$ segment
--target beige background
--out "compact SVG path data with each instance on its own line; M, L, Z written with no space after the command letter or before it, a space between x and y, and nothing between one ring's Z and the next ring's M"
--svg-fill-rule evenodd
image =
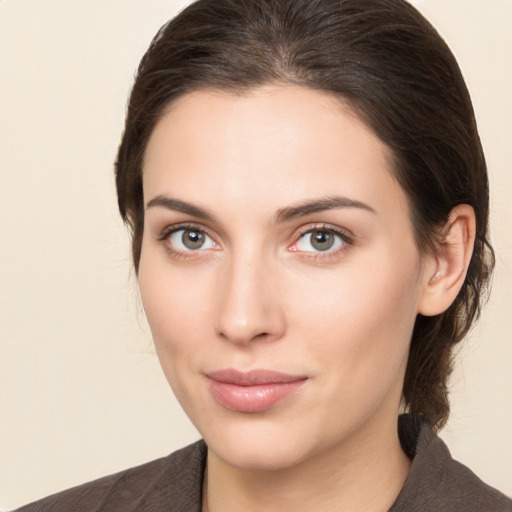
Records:
M57 490L161 456L198 437L175 402L159 368L137 299L136 284L130 272L127 238L117 214L112 172L112 163L120 135L128 89L137 63L157 28L187 2L163 0L0 0L0 145L1 149L0 222L0 510L7 510ZM443 434L455 455L484 479L512 496L512 397L512 297L512 200L511 146L512 136L512 0L416 0L416 4L448 40L459 59L472 92L490 170L493 212L492 225L498 263L492 301L461 355L462 364L454 375L453 410L451 421Z

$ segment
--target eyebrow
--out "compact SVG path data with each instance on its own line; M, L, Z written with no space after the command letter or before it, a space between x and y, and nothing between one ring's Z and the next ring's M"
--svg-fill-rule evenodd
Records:
M214 216L208 211L183 201L163 196L156 196L147 203L146 209L153 207L161 207L193 216L205 220L214 220Z
M325 198L310 200L291 206L279 209L274 216L274 223L282 223L297 218L316 213L334 209L345 208L358 208L376 214L375 210L365 203L342 196L333 196ZM146 209L153 207L161 207L193 216L197 218L211 221L215 220L214 215L207 210L193 205L184 201L159 195L149 201L146 206Z
M315 200L311 200L278 210L274 218L276 223L288 221L295 218L329 210L343 208L357 208L376 214L376 212L372 207L360 201L351 199L343 196L333 196Z

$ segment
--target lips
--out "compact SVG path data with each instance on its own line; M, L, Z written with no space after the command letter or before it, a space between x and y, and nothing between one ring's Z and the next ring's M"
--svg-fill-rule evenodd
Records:
M255 413L267 410L297 391L306 381L307 377L294 375L268 370L254 370L246 373L231 369L226 369L207 373L210 392L219 403L226 408L236 412Z

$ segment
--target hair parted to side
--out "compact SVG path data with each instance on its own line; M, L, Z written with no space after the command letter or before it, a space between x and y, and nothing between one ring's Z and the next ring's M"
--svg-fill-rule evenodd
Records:
M116 180L121 216L131 229L133 258L136 271L140 257L144 218L142 179L144 153L153 129L169 105L184 94L203 88L214 88L239 93L267 84L296 84L335 95L349 105L390 149L394 157L392 171L409 198L413 225L418 246L422 252L435 251L439 241L439 230L456 204L467 204L473 207L476 217L477 234L474 251L463 287L451 307L441 315L430 317L418 316L413 333L403 392L406 409L426 416L436 429L443 426L449 415L447 382L451 369L453 347L466 335L479 314L494 265L494 255L488 240L488 183L486 166L469 94L455 59L444 41L418 11L404 0L199 0L186 8L158 31L140 64L130 97L125 127L116 162Z

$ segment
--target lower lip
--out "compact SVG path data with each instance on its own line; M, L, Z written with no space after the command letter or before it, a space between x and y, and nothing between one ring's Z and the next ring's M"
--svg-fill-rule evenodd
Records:
M209 381L211 393L218 402L226 408L238 412L254 413L264 411L269 409L279 402L297 391L304 383L306 379L291 382L275 383L271 383L249 386L240 386L235 384L222 382L210 379Z

